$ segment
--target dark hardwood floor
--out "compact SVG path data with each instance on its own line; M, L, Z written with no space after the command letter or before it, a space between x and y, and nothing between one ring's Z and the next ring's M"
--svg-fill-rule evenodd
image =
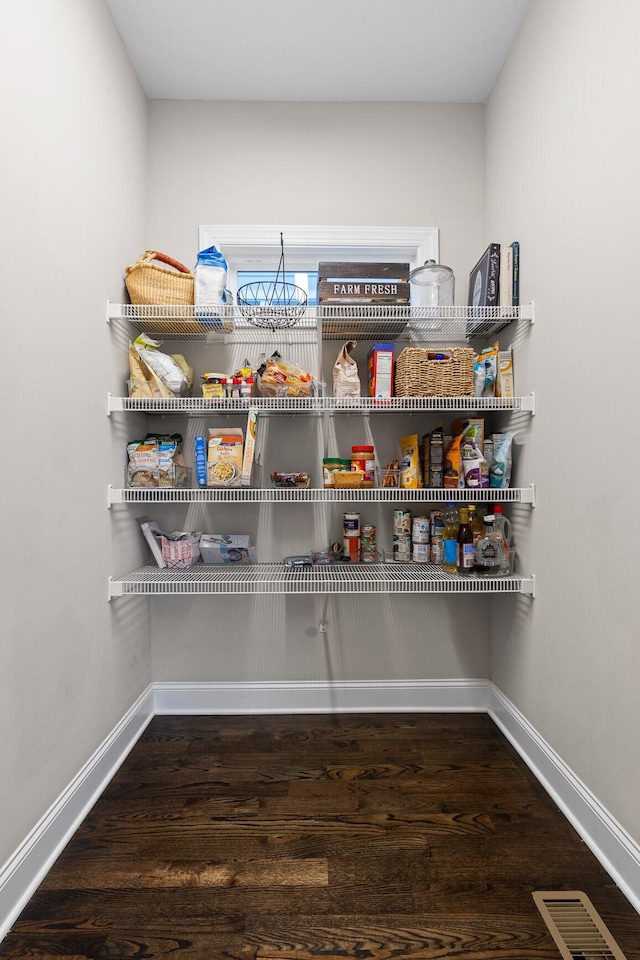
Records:
M2 943L0 957L135 958L297 960L320 957L498 960L558 960L560 955L532 899L532 890L579 889L588 895L629 960L640 960L640 918L487 715L477 714L331 715L247 717L156 717Z

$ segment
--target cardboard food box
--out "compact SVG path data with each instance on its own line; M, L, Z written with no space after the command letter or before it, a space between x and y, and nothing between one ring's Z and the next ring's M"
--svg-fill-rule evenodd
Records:
M394 343L376 343L369 352L367 359L368 396L378 399L389 399L393 396L394 378Z
M207 486L238 486L241 482L243 462L243 432L241 428L209 428L207 464Z

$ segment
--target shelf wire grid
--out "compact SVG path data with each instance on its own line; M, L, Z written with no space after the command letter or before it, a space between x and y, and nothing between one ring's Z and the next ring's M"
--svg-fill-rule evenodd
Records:
M307 307L294 326L274 331L256 328L244 317L237 306L214 308L189 305L146 305L116 304L108 302L108 320L120 320L131 324L137 331L160 335L165 340L233 341L239 343L262 343L273 338L291 343L314 342L319 336L323 340L393 340L399 342L428 343L459 342L490 337L509 324L522 320L533 320L532 304L512 308L502 307L474 308L467 306L434 307L364 304L351 306L337 305Z
M316 503L443 503L448 500L464 503L535 503L534 485L522 488L454 488L434 488L410 489L377 487L352 489L310 488L249 488L245 487L161 488L120 488L108 487L108 505L119 503L268 503L293 502Z
M516 575L498 578L479 577L474 575L462 577L445 573L437 566L429 564L389 563L320 566L294 570L286 570L281 562L273 561L237 566L198 564L187 570L175 571L149 566L143 567L120 579L109 580L109 598L130 595L210 595L323 594L402 593L459 594L533 593L533 579Z

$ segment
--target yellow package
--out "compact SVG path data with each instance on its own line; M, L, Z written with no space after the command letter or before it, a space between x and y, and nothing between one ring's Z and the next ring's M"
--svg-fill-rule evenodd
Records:
M456 488L465 486L461 449L461 442L464 434L459 434L453 438L449 447L444 456L444 488Z
M400 478L400 486L404 489L417 489L422 487L420 462L419 453L419 442L417 433L405 437L400 440L401 451Z
M209 428L207 467L207 486L238 486L241 482L243 459L243 431L239 428Z

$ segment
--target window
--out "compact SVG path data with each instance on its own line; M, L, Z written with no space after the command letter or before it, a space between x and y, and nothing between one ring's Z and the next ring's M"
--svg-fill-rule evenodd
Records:
M393 227L230 225L204 225L199 227L199 250L215 245L224 254L228 267L228 286L235 294L239 286L251 281L244 279L248 273L276 272L279 264L281 251L279 235L283 235L287 277L307 274L311 296L319 261L353 261L408 262L412 269L431 259L439 262L439 238L437 228ZM296 285L305 287L303 283L293 280Z

